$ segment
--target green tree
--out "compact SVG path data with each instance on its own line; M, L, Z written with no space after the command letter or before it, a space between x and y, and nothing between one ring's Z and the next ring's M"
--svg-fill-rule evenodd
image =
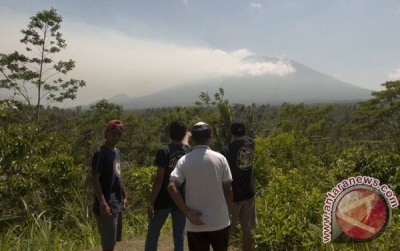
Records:
M195 102L195 104L200 113L200 118L209 124L213 128L214 138L214 142L213 144L216 150L221 149L223 145L227 144L230 140L230 136L229 129L232 122L232 116L229 105L229 101L224 98L224 89L220 87L218 92L214 94L214 99L213 101L207 92L202 92L199 96L199 100Z
M49 10L44 10L39 12L31 18L27 28L20 30L24 37L19 41L26 45L26 55L16 51L10 54L0 54L0 71L2 78L0 81L0 87L12 91L13 95L10 99L17 100L22 99L30 108L30 112L25 114L29 120L34 122L39 125L40 112L43 100L45 98L50 102L61 102L66 99L75 99L78 88L85 86L85 80L71 79L67 81L63 80L59 75L66 74L75 68L75 60L53 62L54 55L66 48L66 43L60 32L62 18L57 12L53 7ZM35 93L30 92L34 89Z
M372 92L373 99L360 103L359 109L356 109L352 123L353 124L352 129L360 135L364 135L364 140L373 140L379 143L381 148L389 151L398 152L400 149L400 81L389 81L382 84L385 89L377 92ZM371 145L372 141L368 141L368 145Z
M286 142L284 146L293 140L293 145L290 149L294 150L289 154L284 151L285 158L291 156L294 166L297 166L299 161L304 163L305 162L311 161L305 157L314 155L323 160L323 162L330 162L331 160L330 155L334 149L331 149L333 145L330 137L333 121L330 115L332 109L332 105L316 106L311 106L302 104L294 105L285 103L281 107L279 113L279 119L277 122L277 127L271 134L271 138L279 136L277 139L281 138L282 142ZM281 144L277 144L278 147Z
M112 103L104 99L103 99L90 106L90 110L82 111L78 117L78 115L70 117L68 121L63 122L64 125L63 132L67 132L70 131L66 140L70 141L72 146L75 158L83 160L88 156L92 156L94 150L104 142L104 134L105 126L111 119L122 119L123 113L123 107L120 105ZM89 167L91 159L85 159L84 163Z

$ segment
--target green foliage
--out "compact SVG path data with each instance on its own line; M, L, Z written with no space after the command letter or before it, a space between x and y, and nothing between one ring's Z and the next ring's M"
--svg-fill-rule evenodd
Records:
M15 209L20 207L19 202L15 198L24 198L30 207L35 213L45 207L58 207L64 200L69 198L71 194L70 188L75 184L79 184L82 179L81 172L81 167L74 165L73 159L69 154L70 152L69 145L64 142L58 140L57 134L53 133L46 134L39 138L37 136L37 127L32 124L12 124L4 128L0 129L0 176L2 180L0 184L0 195L4 205L3 217L15 217L22 213Z
M146 238L148 221L147 214L148 205L153 184L157 168L153 166L148 167L128 168L123 169L124 184L128 195L128 206L127 210L123 212L124 226L123 233L124 239L142 238ZM128 163L124 163L125 167Z
M117 119L123 120L123 109L121 105L111 103L104 99L103 99L90 106L90 110L81 112L77 111L79 115L77 118L68 122L64 122L64 129L67 130L75 129L70 136L76 137L70 141L73 146L72 150L77 156L76 157L82 160L85 166L90 166L90 157L88 160L88 156L92 156L94 152L100 145L104 143L105 137L105 127L110 120Z
M336 160L331 166L330 172L335 182L338 182L349 177L362 176L368 176L376 178L383 184L387 184L396 194L400 194L400 176L399 178L400 155L391 153L387 154L377 151L372 151L364 147L359 147L357 148L346 149Z
M266 187L257 196L257 215L259 226L255 231L255 246L260 250L295 250L296 248L317 250L321 242L315 240L319 238L319 232L315 232L314 227L318 223L320 211L320 205L322 205L321 191L317 184L312 185L307 178L308 184L304 182L305 176L301 175L298 169L293 169L286 174L279 169L272 169L271 174L270 181Z
M124 181L125 185L128 189L130 198L130 208L142 208L146 213L148 203L150 198L152 188L157 168L153 166L151 167L145 167L137 168L130 170L125 174Z
M381 84L386 89L376 92L372 92L373 99L360 103L360 107L356 112L353 120L353 124L352 128L355 133L361 133L367 135L366 139L373 139L380 143L381 148L387 151L394 152L398 152L400 148L400 81L391 81Z
M89 201L93 200L93 196L87 197L85 190L81 190L81 191L73 189L73 196L69 199L65 201L61 210L63 213L63 217L59 223L65 228L61 231L66 231L70 240L70 245L73 246L88 247L92 247L100 243L100 237L98 234L97 225L95 219L93 215L91 206L88 206L88 199Z
M197 109L199 113L198 117L199 117L195 123L201 121L208 123L212 127L213 131L213 149L218 150L222 149L223 146L230 142L230 134L229 129L232 122L232 117L229 105L229 101L224 99L224 90L221 88L219 88L219 92L214 94L214 100L212 100L207 92L202 92L199 96L200 100L195 102Z
M124 213L124 240L145 237L147 228L146 210L156 170L153 164L156 151L160 146L169 142L168 127L173 120L183 120L189 127L199 121L205 121L213 127L215 143L211 147L216 150L229 140L227 130L231 121L238 120L246 123L249 135L255 137L256 145L254 172L257 189L257 215L259 226L254 232L254 250L394 250L397 246L400 223L397 209L393 212L390 226L380 237L370 243L340 244L324 244L321 237L323 206L327 193L342 179L360 175L372 176L387 184L398 194L400 155L396 152L390 152L386 146L396 146L395 138L391 138L389 132L381 133L386 138L381 141L368 131L379 127L369 127L358 119L363 135L353 133L347 129L355 111L360 112L355 105L324 105L284 104L280 106L260 105L245 106L240 104L231 105L225 100L222 89L211 98L206 92L201 94L197 106L189 107L165 107L142 110L125 111L122 106L102 100L85 110L80 109L68 110L49 107L41 110L41 129L34 123L26 123L19 119L22 113L29 114L29 106L9 100L0 104L0 205L2 209L0 216L0 250L82 250L99 245L100 241L90 204L94 201L90 180L90 163L94 150L104 142L104 127L110 119L121 119L126 126L123 138L117 146L122 152L122 169L129 200L128 208ZM390 106L390 102L375 110L396 121L395 106L388 112L382 112ZM164 234L171 235L171 226L163 228ZM238 234L232 243L239 245L240 241Z
M63 215L63 220L54 220L47 211L33 212L30 210L27 202L23 201L24 208L26 217L18 224L8 229L5 234L0 236L0 251L39 250L53 251L76 250L84 250L90 247L99 245L100 239L98 235L96 223L89 210L86 203L86 199L82 193L74 190L74 197L61 206L64 209L58 208Z
M90 106L90 110L94 111L91 113L92 117L91 119L97 121L101 121L104 123L106 123L111 120L117 118L121 117L123 109L124 108L120 105L115 104L111 103L105 99L103 99L92 105Z
M299 165L293 166L293 155L296 150L292 147L295 145L294 138L292 134L283 133L270 139L260 138L256 138L256 147L254 167L254 173L257 185L257 215L259 227L254 231L255 239L255 248L258 250L300 250L307 249L314 250L321 246L321 240L319 235L319 231L315 231L320 221L320 209L325 198L321 195L324 191L324 187L323 183L325 179L323 168L311 163L307 165ZM277 149L276 147L282 143L288 143Z
M169 122L163 123L162 122L163 117L147 117L144 115L137 116L131 113L126 115L123 120L126 126L124 131L124 135L119 147L125 159L135 167L142 166L149 166L153 164L155 155L157 150L161 145L160 138L164 138L164 143L169 141L168 133L165 129L169 126Z

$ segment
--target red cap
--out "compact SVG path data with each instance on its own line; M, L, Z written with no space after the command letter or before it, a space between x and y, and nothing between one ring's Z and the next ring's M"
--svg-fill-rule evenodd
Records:
M106 131L108 131L115 127L122 127L125 125L119 120L111 120L107 125L106 127Z

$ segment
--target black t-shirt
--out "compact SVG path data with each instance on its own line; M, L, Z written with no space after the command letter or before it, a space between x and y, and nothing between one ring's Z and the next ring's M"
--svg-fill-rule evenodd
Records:
M246 136L235 139L227 146L223 147L221 153L227 158L231 171L233 180L232 183L233 199L235 202L244 200L252 198L255 196L255 184L253 174L253 164L254 156L255 144L254 140Z
M173 207L175 207L175 204L169 193L167 189L171 172L172 172L176 165L176 164L181 157L185 155L192 150L192 147L188 145L179 145L171 143L162 147L157 151L155 163L158 167L165 169L163 183L154 205L156 209L163 209ZM180 188L183 195L184 184L182 184Z
M121 170L120 165L121 161L120 154L119 150L113 151L104 145L102 145L94 154L92 158L92 174L101 173L99 178L103 194L110 208L113 213L122 212L122 206L121 199L122 195L121 182ZM99 201L95 195L95 202L93 206L93 212L98 215L100 214Z

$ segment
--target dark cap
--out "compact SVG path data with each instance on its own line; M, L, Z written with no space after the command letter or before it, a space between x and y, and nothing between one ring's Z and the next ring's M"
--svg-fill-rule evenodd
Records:
M246 128L244 123L239 122L235 122L231 124L231 133L236 136L241 136L245 135L246 131Z
M198 122L193 126L191 131L192 137L195 140L199 140L206 139L211 137L211 131L212 131L211 127L207 124L203 122Z
M106 131L108 131L116 127L122 127L125 125L119 120L114 119L116 120L112 120L107 124L106 129Z

